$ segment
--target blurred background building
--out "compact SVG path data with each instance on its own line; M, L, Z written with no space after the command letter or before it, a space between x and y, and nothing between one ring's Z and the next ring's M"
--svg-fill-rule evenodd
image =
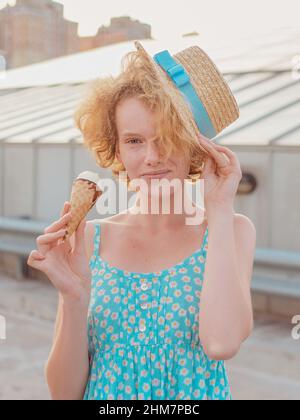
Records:
M128 16L117 17L111 18L109 26L101 26L95 36L87 37L80 37L80 50L84 51L95 48L120 42L124 42L129 40L140 39L152 39L151 32L151 26L132 19Z
M147 38L151 38L151 29L150 25L144 24L127 16L117 17L112 18L109 26L101 26L95 36L87 37L82 37L78 36L78 23L69 21L64 18L64 5L51 0L17 0L15 6L7 6L0 10L0 50L6 58L6 68L12 68L19 67L38 62L102 46L129 40Z

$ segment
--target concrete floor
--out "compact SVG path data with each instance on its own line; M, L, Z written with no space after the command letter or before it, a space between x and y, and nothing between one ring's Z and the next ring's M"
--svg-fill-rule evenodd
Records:
M6 318L6 340L0 340L0 400L7 399L50 399L43 371L45 362L50 351L56 308L56 292L50 285L35 281L19 282L0 275L0 314ZM277 399L296 400L300 399L300 340L293 340L291 333L293 326L290 321L256 314L255 319L255 327L251 336L243 344L238 355L233 359L226 362L232 393L235 400L244 399Z

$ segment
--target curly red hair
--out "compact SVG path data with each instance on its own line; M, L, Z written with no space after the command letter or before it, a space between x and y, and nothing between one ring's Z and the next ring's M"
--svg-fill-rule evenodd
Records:
M184 124L189 119L187 115L179 115L169 95L162 91L160 83L149 62L139 51L131 51L123 57L121 64L123 71L116 77L110 76L93 80L88 83L85 97L81 101L74 115L75 123L83 135L84 144L94 156L98 165L103 168L110 168L115 178L122 172L126 171L123 165L116 157L116 147L118 139L115 116L116 107L123 99L134 97L143 101L157 116L157 128L159 137L161 141L160 146L164 154L170 156L173 151L179 152L190 159L189 177L193 183L201 177L204 163L207 152L199 145L196 125ZM172 96L178 95L177 99L183 101L181 93L175 89ZM127 184L131 181L127 178Z

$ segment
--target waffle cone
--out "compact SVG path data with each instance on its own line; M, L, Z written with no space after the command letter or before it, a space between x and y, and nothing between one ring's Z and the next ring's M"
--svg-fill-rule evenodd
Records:
M70 201L71 207L71 219L66 228L67 234L63 236L63 240L68 239L76 230L81 221L82 221L94 205L99 197L102 195L102 191L97 189L97 185L93 182L83 179L77 179L73 182Z

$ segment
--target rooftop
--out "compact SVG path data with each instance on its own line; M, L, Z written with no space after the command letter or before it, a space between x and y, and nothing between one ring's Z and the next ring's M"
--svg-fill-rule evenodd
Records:
M240 118L216 137L222 143L236 145L285 146L298 146L300 142L300 74L299 70L300 64L299 46L300 30L287 29L266 36L237 41L230 45L215 46L207 40L201 40L201 36L185 37L167 43L154 40L141 40L144 46L151 55L163 49L168 49L171 54L191 45L198 45L206 51L219 67L234 93L240 108ZM58 143L81 142L81 133L74 127L73 112L83 93L87 82L92 79L109 75L116 75L120 70L120 62L124 54L135 49L132 41L96 49L8 71L0 79L0 105L2 112L0 118L0 142L24 143L37 142Z

